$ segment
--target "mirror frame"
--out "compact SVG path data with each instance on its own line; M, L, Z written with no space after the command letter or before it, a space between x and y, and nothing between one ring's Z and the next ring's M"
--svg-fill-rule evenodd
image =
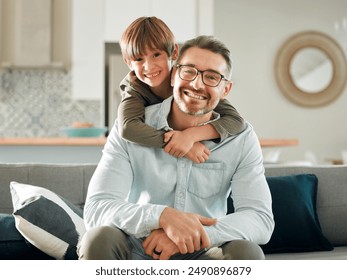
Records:
M334 39L323 33L315 31L304 31L296 34L287 39L280 48L276 56L275 63L275 73L276 81L283 94L291 101L299 105L307 107L317 107L325 105L335 100L343 91L346 85L347 79L347 63L344 51ZM297 87L290 73L290 68L291 62L295 54L300 50L309 47L316 48L324 52L331 61L333 66L333 70L332 79L327 87L320 91L313 93L306 92Z

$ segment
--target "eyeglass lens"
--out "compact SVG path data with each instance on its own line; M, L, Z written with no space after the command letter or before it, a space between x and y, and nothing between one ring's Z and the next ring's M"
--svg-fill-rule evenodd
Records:
M189 81L193 81L198 75L199 71L202 75L202 80L205 85L214 87L219 85L219 84L222 79L222 78L221 74L209 70L201 71L193 67L189 66L179 65L179 75L181 79Z

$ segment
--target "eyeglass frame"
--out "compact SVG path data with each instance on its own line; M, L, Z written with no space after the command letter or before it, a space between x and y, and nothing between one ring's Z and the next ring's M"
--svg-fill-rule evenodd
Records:
M199 70L191 65L177 64L175 66L178 70L178 74L179 78L185 81L190 81L190 82L195 80L199 74L200 72L202 81L205 86L214 87L218 87L220 84L222 80L224 80L230 82L230 80L226 79L225 76L216 71L208 69L206 70ZM217 74L220 75L220 79L216 86L215 84L214 86L206 84L204 80L204 72L212 72ZM181 67L189 67L195 70L196 72L196 74L194 78L190 80L184 79L181 77L180 72Z

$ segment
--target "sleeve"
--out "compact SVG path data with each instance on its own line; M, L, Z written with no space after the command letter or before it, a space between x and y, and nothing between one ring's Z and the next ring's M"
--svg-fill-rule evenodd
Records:
M261 150L257 136L251 131L248 138L245 140L239 166L232 178L231 183L231 197L233 201L235 212L219 218L215 226L205 227L207 233L213 246L219 246L226 242L238 239L250 240L258 244L265 244L270 240L274 227L274 222L272 210L272 202L271 195L264 172Z
M130 142L150 147L163 147L164 145L163 136L166 131L158 130L150 126L145 123L145 108L146 106L162 102L162 100L154 95L145 85L135 81L135 78L128 75L121 83L120 88L122 99L118 108L118 120L119 130L121 137Z
M220 114L221 118L211 123L220 135L221 137L221 141L222 141L229 136L237 134L241 132L245 129L245 122L244 120L238 112L230 103L227 99L224 99L220 101L215 110L217 112Z
M85 207L84 208L84 220L87 229L99 226L106 225L119 228L128 234L139 238L147 236L154 229L159 228L159 217L166 206L162 205L147 204L141 205L134 203L127 202L127 200L133 180L133 173L127 150L127 143L118 136L116 124L111 131L106 144L104 148L102 157L93 175L89 184Z

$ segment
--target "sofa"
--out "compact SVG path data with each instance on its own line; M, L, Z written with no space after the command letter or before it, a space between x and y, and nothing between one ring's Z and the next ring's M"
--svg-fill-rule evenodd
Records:
M96 164L78 164L0 163L0 259L76 259L76 246L84 232L82 211L87 192L89 181L96 167ZM333 260L340 259L347 260L347 166L292 166L270 165L265 167L265 172L273 198L273 206L275 222L275 229L270 241L262 247L268 260L298 260L302 259L315 260ZM232 201L229 202L228 212L233 212Z

